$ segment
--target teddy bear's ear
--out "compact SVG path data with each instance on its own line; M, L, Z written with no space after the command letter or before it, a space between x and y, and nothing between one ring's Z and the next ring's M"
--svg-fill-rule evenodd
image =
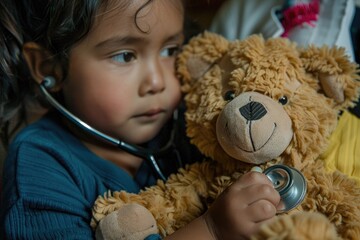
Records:
M335 47L330 48L326 46L320 47L310 46L300 50L300 57L307 72L313 75L318 82L310 85L315 86L328 97L334 99L336 106L345 108L350 106L359 98L360 84L357 65L350 61L343 48Z
M205 32L197 36L193 37L178 56L176 64L178 77L182 82L183 85L191 85L194 80L198 79L202 76L218 61L225 55L228 49L229 42L223 37L218 34L204 31Z

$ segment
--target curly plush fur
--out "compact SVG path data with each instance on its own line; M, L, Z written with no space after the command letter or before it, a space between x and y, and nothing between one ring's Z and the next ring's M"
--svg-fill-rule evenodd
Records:
M110 213L127 206L128 203L137 203L149 210L155 219L161 234L165 236L182 227L203 213L215 198L236 179L255 165L265 168L276 163L292 166L303 172L307 181L308 191L304 201L294 210L287 214L278 215L275 220L261 229L254 239L291 239L295 236L299 239L357 239L360 235L360 188L354 180L339 172L326 172L319 156L327 147L329 137L336 127L340 110L346 110L359 96L360 83L356 65L350 62L341 48L335 48L309 46L301 49L287 39L277 38L265 40L260 36L254 35L244 40L231 42L216 34L206 32L191 40L179 57L177 63L177 72L181 80L187 106L186 118L187 122L187 133L191 140L208 159L201 163L195 163L170 176L166 182L158 181L157 185L146 189L137 194L130 194L123 191L111 193L99 198L94 206L93 226Z

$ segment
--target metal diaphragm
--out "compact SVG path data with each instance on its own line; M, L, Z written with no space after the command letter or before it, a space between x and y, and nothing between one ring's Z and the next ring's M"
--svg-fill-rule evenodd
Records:
M278 213L286 212L291 210L300 204L304 199L306 194L307 188L306 180L301 172L294 168L284 165L274 165L264 170L264 174L268 177L273 184L274 188L279 192L281 198L279 206Z

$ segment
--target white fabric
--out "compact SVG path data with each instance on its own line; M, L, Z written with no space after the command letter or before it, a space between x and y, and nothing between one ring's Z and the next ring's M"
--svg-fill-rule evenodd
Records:
M254 33L260 33L266 38L280 36L284 31L283 27L275 14L276 10L281 8L284 0L228 0L222 6L214 18L209 30L221 34L230 40L237 39L242 39ZM329 46L337 45L345 48L347 53L353 62L355 59L351 39L350 28L355 12L355 5L354 0L321 0L319 18L314 27L306 24L296 27L289 32L288 38L296 42L303 47L309 44L314 44L318 46L325 44Z
M242 39L254 33L262 33L267 38L276 35L280 35L283 31L281 25L278 21L274 21L270 10L275 6L282 4L282 0L228 0L223 4L213 20L210 29L211 31L219 33L231 40L238 39Z

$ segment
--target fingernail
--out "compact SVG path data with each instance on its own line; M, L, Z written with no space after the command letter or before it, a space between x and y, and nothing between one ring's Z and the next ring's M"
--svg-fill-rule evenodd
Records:
M255 172L263 173L261 172L263 172L261 168L257 166L253 167L252 167L250 171Z

